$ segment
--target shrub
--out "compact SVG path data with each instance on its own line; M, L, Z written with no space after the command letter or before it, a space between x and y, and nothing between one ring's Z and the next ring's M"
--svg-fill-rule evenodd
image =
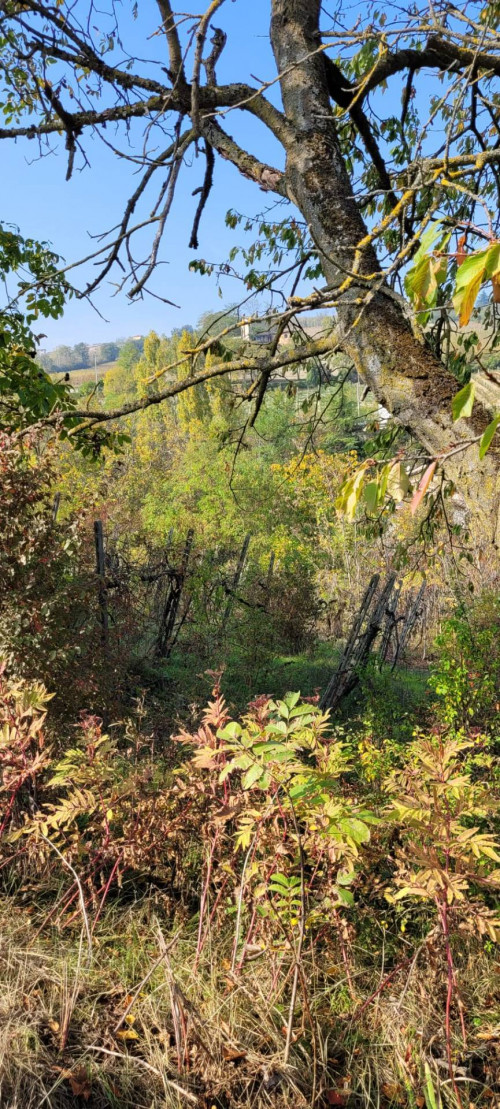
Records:
M14 672L47 680L52 676L52 684L70 657L78 654L78 646L72 645L68 627L70 597L75 600L75 565L79 544L77 525L73 519L59 524L54 517L53 453L33 437L27 445L20 446L18 441L3 434L0 438L0 652Z
M460 606L451 618L446 621L437 639L438 659L430 684L439 697L438 713L445 723L454 728L474 726L492 733L497 730L500 717L500 598L495 594L485 593L468 607Z

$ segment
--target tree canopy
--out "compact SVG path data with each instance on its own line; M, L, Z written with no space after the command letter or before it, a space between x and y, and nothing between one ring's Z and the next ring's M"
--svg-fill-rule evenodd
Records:
M255 227L255 244L220 260L220 272L239 272L245 286L243 317L253 320L251 296L267 294L273 326L265 350L224 348L224 332L210 333L181 355L186 373L169 363L158 369L155 389L114 411L88 407L80 415L86 429L163 400L207 379L238 371L251 425L271 377L297 361L323 358L338 349L346 352L376 397L419 444L423 463L445 465L447 476L489 520L492 540L498 532L499 455L488 409L470 391L452 408L452 400L475 364L495 347L494 304L499 297L498 197L500 193L500 103L496 85L500 70L500 5L471 2L465 11L449 3L364 6L361 12L323 7L318 0L269 0L270 41L276 69L264 81L242 80L236 64L233 81L218 83L218 69L231 70L232 44L225 30L225 0L214 0L200 17L174 11L169 0L159 0L152 39L138 17L133 49L126 46L138 8L96 10L84 0L75 4L1 0L0 15L3 126L0 139L28 138L44 145L59 137L66 151L67 177L85 161L88 140L97 135L112 147L135 174L128 204L96 252L97 274L79 295L88 295L111 273L119 274L119 285L133 299L152 289L175 193L193 173L191 151L201 152L205 163L204 181L196 183L192 226L185 231L196 252L217 158L227 159L265 195L265 215L248 219L233 209L226 218L231 226ZM478 293L487 283L493 298L486 338L463 337ZM336 326L313 338L300 327L301 316L313 309L334 309ZM248 117L268 131L278 152L275 165L261 158L256 139L248 140ZM255 13L241 13L242 31L254 28ZM196 256L192 264L202 272L219 268ZM144 258L144 233L150 230L149 254ZM50 418L64 422L64 406Z

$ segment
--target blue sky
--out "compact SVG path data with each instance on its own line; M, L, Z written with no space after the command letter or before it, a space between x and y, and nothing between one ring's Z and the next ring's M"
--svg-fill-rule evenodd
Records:
M196 253L187 248L197 200L191 192L202 184L205 158L189 154L190 165L182 169L160 254L161 263L154 276L152 289L180 306L176 309L146 294L144 300L130 302L124 292L114 295L119 272L111 273L94 296L95 310L86 300L71 300L62 320L44 322L45 350L61 343L94 342L148 332L152 329L166 333L189 322L194 324L203 312L238 301L244 293L240 283L224 277L220 300L215 279L189 272L189 262L198 257L214 263L225 261L231 248L245 240L241 226L233 232L225 226L224 217L230 207L251 216L275 204L277 199L240 175L228 162L216 157L214 187L203 217ZM83 136L90 166L81 169L77 159L71 181L65 182L67 159L63 139L51 141L56 153L40 152L35 140L2 141L3 172L0 178L0 219L20 227L22 234L50 242L69 264L83 257L100 245L94 237L119 224L127 201L138 184L136 169L127 159L117 157L99 137ZM226 30L229 40L216 69L220 84L233 81L264 82L275 79L276 71L269 41L270 0L226 0L213 21ZM159 15L156 0L139 0L137 21L132 19L132 0L117 0L123 44L129 55L148 59L134 64L135 71L158 74L158 67L168 64L166 43L158 33ZM223 117L225 129L263 161L282 167L283 152L272 135L249 113L234 110ZM129 141L123 128L108 127L103 136L130 153L142 151L143 123L132 120ZM380 94L379 114L398 110L404 78L396 75L385 98ZM418 85L418 99L423 121L429 117L429 95L436 84L430 75L421 74ZM349 23L368 18L372 3L342 4L342 17ZM88 266L75 272L75 283L82 286L95 275L95 268ZM148 216L160 182L160 178L136 217L138 221ZM106 29L105 7L113 0L99 0L99 28ZM142 233L143 257L147 255L153 233ZM87 15L89 0L76 0L76 10ZM275 83L266 94L279 104L279 87ZM122 59L120 48L106 58L117 65ZM432 141L443 137L435 120L432 129ZM167 145L163 134L155 140L155 150ZM190 77L191 58L186 67Z
M224 215L230 206L252 215L274 200L238 174L230 164L216 158L215 185L202 222L199 251L194 252L187 247L197 199L190 194L203 180L204 158L200 158L181 176L175 203L167 227L161 257L166 263L156 273L154 289L179 304L179 309L170 307L147 295L144 300L131 304L123 292L113 296L114 288L107 282L93 299L104 320L84 300L71 301L61 321L44 321L45 347L85 340L89 342L148 332L151 328L166 332L185 323L193 323L204 310L215 309L241 295L240 285L225 278L221 302L213 279L189 273L189 261L198 256L211 261L223 261L232 245L243 240L242 230L231 231L224 226ZM126 201L138 182L131 164L117 157L97 139L86 138L85 149L91 165L80 172L77 168L69 182L65 182L66 160L63 141L53 141L57 154L40 156L35 140L3 141L0 186L0 210L2 222L17 224L23 234L48 241L70 263L99 246L91 238L118 223ZM250 79L252 73L264 81L276 75L268 40L269 0L227 0L215 21L228 31L228 44L217 69L219 82ZM225 126L264 160L277 163L281 153L273 137L245 112L226 117ZM138 52L145 50L146 38L159 22L155 0L140 0L138 20L125 22L125 33L131 53L136 43ZM163 45L158 37L147 44L152 56L166 62L160 52Z

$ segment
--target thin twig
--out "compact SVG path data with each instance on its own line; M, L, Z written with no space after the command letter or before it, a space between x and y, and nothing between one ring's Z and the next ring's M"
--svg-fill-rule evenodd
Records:
M141 991L159 965L160 965L168 953L174 947L182 929L178 929L171 941L166 945L139 984L133 994L130 1001L113 1030L113 1033L116 1034L126 1019L126 1018L133 1007Z
M92 961L92 937L87 913L85 903L85 899L81 882L79 877L73 866L72 866L59 849L46 835L40 832L41 837L54 851L60 859L65 867L70 871L74 878L77 885L82 915L86 932L88 951L88 955L87 962L89 966Z
M199 1099L189 1091L183 1088L180 1084L173 1080L168 1078L160 1071L147 1062L139 1056L128 1055L99 1046L92 1045L86 1050L102 1053L109 1056L125 1060L128 1062L133 1061L144 1067L151 1073L158 1077L168 1086L172 1087L180 1095L185 1098L193 1104L199 1104Z

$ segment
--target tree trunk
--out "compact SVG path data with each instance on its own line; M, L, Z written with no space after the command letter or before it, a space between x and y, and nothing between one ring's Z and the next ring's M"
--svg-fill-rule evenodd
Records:
M466 499L470 510L481 519L486 544L499 539L500 451L496 446L479 462L477 442L472 442L492 418L480 404L475 404L472 419L452 422L451 398L458 390L458 383L413 331L403 305L386 285L374 291L375 280L362 282L363 275L381 273L373 246L365 247L359 269L360 277L338 296L338 325L343 347L379 402L418 439L432 457L463 444L465 449L446 460L446 473ZM271 40L278 69L285 114L296 130L296 139L287 144L286 179L287 194L303 214L318 250L328 284L338 289L353 270L355 248L368 232L352 193L352 186L343 160L332 114L323 53L318 51L320 0L272 0Z

